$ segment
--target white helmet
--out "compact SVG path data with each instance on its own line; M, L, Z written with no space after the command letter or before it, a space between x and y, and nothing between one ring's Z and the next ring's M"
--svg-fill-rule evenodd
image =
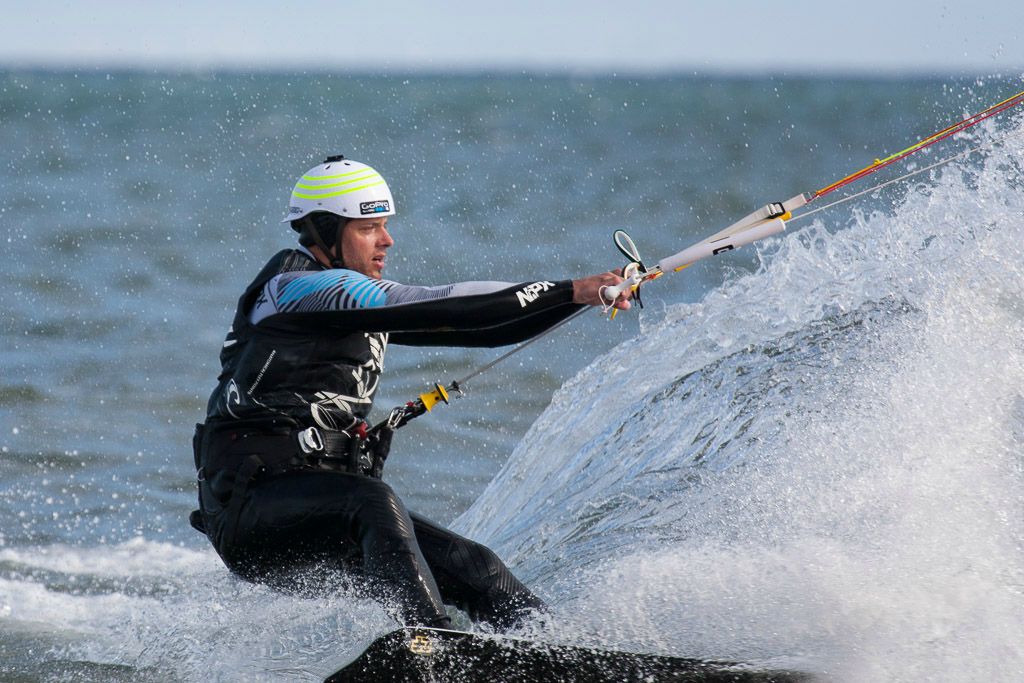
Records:
M311 169L299 179L292 192L287 215L281 222L290 222L301 218L315 211L323 211L349 218L364 218L372 216L390 216L396 213L393 198L384 178L372 168L362 163L346 159L340 155L330 157L321 164Z

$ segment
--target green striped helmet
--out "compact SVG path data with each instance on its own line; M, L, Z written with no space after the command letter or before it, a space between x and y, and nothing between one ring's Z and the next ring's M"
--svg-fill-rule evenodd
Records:
M388 216L396 214L393 197L383 177L372 168L362 163L346 159L341 155L330 157L323 163L311 169L299 179L292 192L287 215L281 222L295 221L314 211L324 211L348 218L362 218Z

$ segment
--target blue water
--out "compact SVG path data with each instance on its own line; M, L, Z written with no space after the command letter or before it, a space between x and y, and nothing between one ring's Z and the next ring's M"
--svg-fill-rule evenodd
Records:
M361 643L394 625L381 608L342 591L329 601L300 600L233 580L185 518L195 504L189 438L217 374L217 354L237 296L267 257L293 240L281 219L293 179L326 154L341 153L372 164L388 177L398 208L387 276L408 283L572 277L621 264L610 232L625 227L651 261L675 252L764 203L820 187L1020 89L1020 79L946 80L474 77L0 72L0 238L5 244L0 385L0 674L16 680L314 680ZM1006 116L919 156L916 167L978 144L986 151L790 225L785 235L704 262L647 286L644 311L610 321L589 314L474 381L466 398L410 425L397 440L385 475L411 507L490 544L555 608L558 618L535 637L802 666L844 680L1018 680L1024 673L1018 642L1024 613L1022 477L1022 257L1024 204L1020 117ZM377 415L437 382L460 376L496 356L492 350L390 348Z

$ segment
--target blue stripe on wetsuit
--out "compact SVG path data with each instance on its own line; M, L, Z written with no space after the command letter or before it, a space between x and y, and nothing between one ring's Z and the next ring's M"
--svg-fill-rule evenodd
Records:
M278 294L277 302L281 307L300 300L305 297L336 288L349 295L359 308L382 307L386 302L386 294L375 281L355 271L343 270L330 270L301 277L284 285Z

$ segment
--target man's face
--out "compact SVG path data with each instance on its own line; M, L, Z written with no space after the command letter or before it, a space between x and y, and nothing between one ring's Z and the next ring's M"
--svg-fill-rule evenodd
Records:
M349 220L344 226L341 238L341 250L346 268L358 272L375 279L380 279L385 265L386 251L395 243L386 229L387 217L363 218Z

